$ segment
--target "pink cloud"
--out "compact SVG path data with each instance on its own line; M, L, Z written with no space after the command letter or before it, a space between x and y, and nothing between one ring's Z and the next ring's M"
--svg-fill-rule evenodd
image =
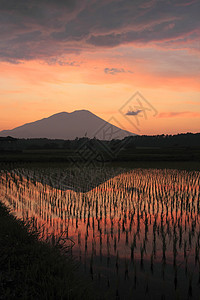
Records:
M182 117L192 118L195 117L200 117L200 112L193 112L189 111L186 111L182 112L162 112L158 114L157 118L167 118Z
M180 2L182 3L177 3L176 6L187 6L191 5L198 2L196 1L198 0L190 0L192 1Z

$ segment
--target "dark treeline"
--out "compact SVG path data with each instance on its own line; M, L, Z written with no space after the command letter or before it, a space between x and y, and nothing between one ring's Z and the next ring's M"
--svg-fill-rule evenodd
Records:
M177 147L175 146L184 147L195 147L195 146L199 147L200 145L200 133L193 134L191 133L185 133L187 134L167 135L163 135L165 134L160 135L146 136L148 135L135 136L131 138L129 146L133 146L133 145L141 147Z
M112 161L116 160L121 161L129 161L148 160L152 161L169 160L175 161L186 160L200 161L200 133L194 134L190 133L185 134L169 135L157 135L149 136L145 135L139 136L130 136L120 140L114 139L110 141L104 141L96 139L97 138L90 139L86 137L82 138L77 138L73 140L60 140L58 139L52 140L44 138L36 139L19 139L11 137L0 137L0 161L7 161L12 160L19 161L30 160L41 161L45 160L50 161L67 161L72 158L72 160L80 160L87 161L89 160Z
M193 134L191 133L185 133L187 134L167 135L154 135L150 136L144 135L131 136L127 137L122 140L100 141L96 139L90 139L86 137L82 138L77 138L74 140L63 140L57 139L53 140L45 138L18 139L11 137L0 137L0 150L7 151L25 150L46 149L67 149L72 150L77 149L83 145L87 143L88 145L100 147L101 144L107 147L111 148L115 148L119 145L123 145L123 149L133 149L139 147L200 147L200 133Z

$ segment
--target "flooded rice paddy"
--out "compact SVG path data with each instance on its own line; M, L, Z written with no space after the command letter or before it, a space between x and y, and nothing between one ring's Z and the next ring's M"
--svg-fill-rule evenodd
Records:
M200 172L194 171L165 170L153 169L136 169L127 171L122 169L75 169L18 169L10 171L0 171L0 200L10 207L17 217L31 221L32 226L40 230L40 237L54 244L59 243L79 261L82 272L91 278L96 286L98 293L110 299L200 299L200 179Z

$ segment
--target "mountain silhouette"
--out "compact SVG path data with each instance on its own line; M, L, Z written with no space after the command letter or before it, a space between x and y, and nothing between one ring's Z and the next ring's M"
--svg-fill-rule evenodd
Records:
M74 140L72 139L86 137L91 138L95 138L103 140L122 139L130 135L134 135L136 134L127 131L115 126L104 120L87 110L77 110L70 113L64 112L58 113L51 116L34 122L28 123L10 130L4 130L0 132L1 137L11 136L15 138L38 138L59 139Z

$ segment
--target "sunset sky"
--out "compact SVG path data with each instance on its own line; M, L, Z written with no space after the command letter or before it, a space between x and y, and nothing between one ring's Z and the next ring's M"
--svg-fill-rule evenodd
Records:
M0 130L13 128L17 126L43 118L62 111L71 112L75 110L85 109L89 110L100 117L137 134L169 134L185 132L200 132L200 0L84 0L80 1L72 0L36 0L32 1L22 0L0 0ZM139 104L137 96L133 96L138 91L146 101L141 98L143 110ZM127 111L138 112L137 117L133 115L126 115Z

